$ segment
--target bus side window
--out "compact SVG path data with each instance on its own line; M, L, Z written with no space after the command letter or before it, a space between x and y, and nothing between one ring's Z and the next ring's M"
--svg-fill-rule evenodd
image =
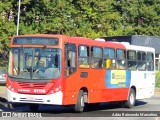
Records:
M141 52L139 51L137 55L138 62L137 69L143 71L147 70L146 69L146 53L145 52Z
M137 60L136 62L137 58L136 55L136 51L127 51L127 62L128 60L127 65L129 70L137 70Z
M91 48L92 58L92 68L102 68L103 67L103 63L102 60L103 62L102 48L97 47L93 47Z
M148 52L146 57L147 63L147 70L150 71L154 71L154 57L153 53Z
M79 47L79 59L78 57L79 61L79 67L82 68L89 68L90 66L90 62L89 51L89 47L87 46L82 45L80 46Z
M114 63L115 59L114 61L115 57L115 53L114 49L110 48L104 48L104 65L106 69L114 69L115 67L115 61Z
M76 62L77 64L76 60L77 62L76 57L76 45L74 44L66 44L65 47L65 67L66 65L65 70L65 76L67 77L74 73L77 69L77 67Z
M116 68L119 69L126 69L126 54L125 50L120 50L119 48L116 52Z

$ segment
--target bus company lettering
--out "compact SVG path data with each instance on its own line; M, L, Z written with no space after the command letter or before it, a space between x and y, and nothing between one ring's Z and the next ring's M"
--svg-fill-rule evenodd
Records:
M46 92L45 89L34 89L34 93L45 93Z
M126 71L124 70L115 70L117 71L113 70L111 76L111 84L116 84L126 82Z
M18 92L30 92L30 89L18 89Z

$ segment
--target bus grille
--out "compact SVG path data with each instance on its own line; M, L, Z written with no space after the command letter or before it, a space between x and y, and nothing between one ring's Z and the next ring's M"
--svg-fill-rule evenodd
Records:
M18 85L22 88L32 88L43 89L46 85L46 83L30 83L22 82L18 82Z
M43 99L32 99L34 100L25 98L20 98L20 102L33 102L40 103L44 103Z

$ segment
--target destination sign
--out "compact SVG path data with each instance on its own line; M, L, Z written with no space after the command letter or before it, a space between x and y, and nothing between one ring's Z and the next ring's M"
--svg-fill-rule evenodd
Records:
M35 44L40 45L38 44L43 45L58 45L58 39L57 38L53 38L41 37L17 37L13 39L13 44L17 44L19 45L23 44L21 45L26 44L30 44L30 45L34 44L37 45Z

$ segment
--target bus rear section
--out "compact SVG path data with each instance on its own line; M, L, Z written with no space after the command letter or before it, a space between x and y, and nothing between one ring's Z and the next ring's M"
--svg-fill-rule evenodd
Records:
M140 46L130 45L125 45L127 49L127 65L129 70L131 70L131 85L129 86L134 86L136 90L136 99L143 99L152 97L154 95L155 83L155 49L153 48Z

